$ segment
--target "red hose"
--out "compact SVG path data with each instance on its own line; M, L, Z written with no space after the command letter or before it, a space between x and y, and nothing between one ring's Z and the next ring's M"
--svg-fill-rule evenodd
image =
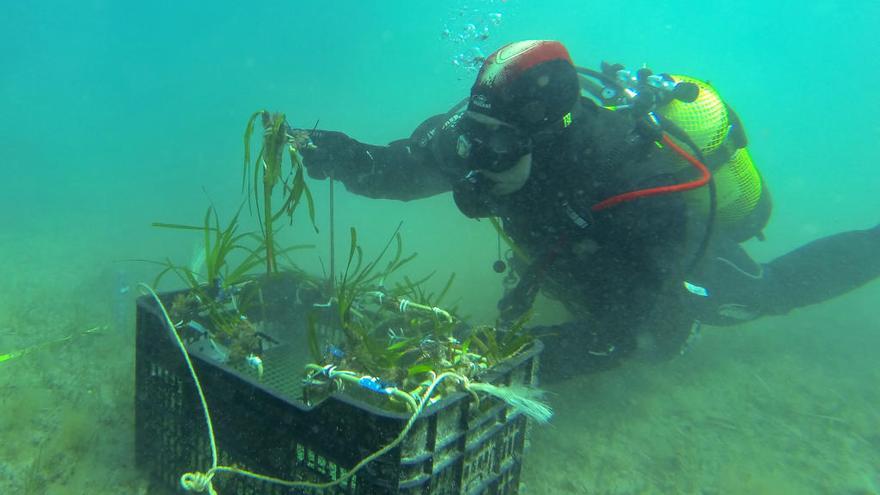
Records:
M689 182L673 185L656 187L628 192L613 196L602 201L592 206L591 211L600 211L618 204L636 199L691 190L701 187L709 183L711 179L711 174L708 169L702 162L679 146L670 138L668 134L664 133L662 138L663 142L679 155L687 161L701 173L701 177L695 180Z

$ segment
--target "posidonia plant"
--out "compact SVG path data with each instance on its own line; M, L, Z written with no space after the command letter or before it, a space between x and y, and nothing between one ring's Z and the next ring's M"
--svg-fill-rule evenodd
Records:
M302 199L306 200L309 216L313 227L316 231L314 201L305 180L304 166L295 144L297 132L290 127L284 114L260 110L250 116L244 134L244 150L243 187L253 201L256 208L264 241L266 272L270 274L278 271L274 239L275 233L274 222L283 215L287 215L291 224L294 214ZM263 138L261 147L255 159L251 162L251 142L258 119L263 129ZM279 183L282 187L281 207L275 209L273 205L274 192ZM290 172L289 177L284 177L284 161L285 151L289 158Z

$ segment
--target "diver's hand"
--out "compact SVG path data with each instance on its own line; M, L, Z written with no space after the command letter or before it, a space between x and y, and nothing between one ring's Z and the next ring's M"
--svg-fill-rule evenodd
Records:
M499 314L499 318L503 325L508 326L512 325L527 313L531 306L530 301L524 300L520 291L514 291L507 292L498 302L497 307Z
M312 140L309 131L304 129L290 129L288 132L288 139L291 145L293 145L299 153L302 153L317 149L317 147Z
M351 161L348 146L353 140L344 134L333 131L290 129L289 138L301 156L309 176L314 179L322 180L334 175L339 179L342 171L340 168L345 168Z
M326 150L321 149L312 139L313 131L302 129L291 129L288 134L288 138L291 144L295 148L302 158L305 167L309 176L314 179L321 180L325 179L330 176L330 163L326 155Z
M498 301L497 306L499 313L500 320L506 325L510 325L524 317L532 307L539 290L540 286L537 275L536 270L527 268L520 275L520 279L516 286L506 291L502 298Z

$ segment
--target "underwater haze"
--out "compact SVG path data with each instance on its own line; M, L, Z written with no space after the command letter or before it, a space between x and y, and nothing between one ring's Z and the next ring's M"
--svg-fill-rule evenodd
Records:
M231 218L247 196L242 191L243 135L248 118L259 109L284 112L295 127L339 130L365 143L382 144L408 136L426 117L445 112L468 94L479 59L509 41L552 38L564 42L577 64L596 68L602 60L708 79L745 122L751 153L773 195L774 211L764 240L745 244L754 258L764 262L822 236L875 226L880 219L880 101L876 30L880 20L880 2L636 0L625 2L495 0L274 2L60 1L4 3L0 19L0 143L4 175L0 192L0 494L82 494L159 493L134 458L134 305L138 281L152 283L161 267L146 260L191 264L202 244L198 233L152 227L153 222L200 225L209 204L225 219ZM531 428L520 492L530 494L880 494L880 319L876 314L880 285L877 281L829 302L734 327L708 328L687 354L668 362L629 362L613 370L547 385L556 414L549 425ZM354 195L335 185L336 255L348 254L350 226L368 254L378 252L400 223L404 249L419 255L405 270L414 280L436 271L429 284L440 285L456 273L450 296L473 323L493 323L503 279L491 269L498 256L498 239L490 222L466 219L448 194L409 202L374 200ZM298 266L320 276L329 266L328 182L307 179L315 200L317 234L302 207L278 242L315 245L292 255ZM555 323L568 318L558 302L541 299L533 323ZM240 218L245 231L260 229L245 205ZM167 276L160 289L177 287Z

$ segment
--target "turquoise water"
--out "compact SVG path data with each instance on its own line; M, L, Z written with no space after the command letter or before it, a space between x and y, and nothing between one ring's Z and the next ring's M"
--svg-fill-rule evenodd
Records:
M6 180L0 181L0 264L0 355L107 323L113 328L99 337L85 336L0 363L0 493L150 493L149 484L135 468L132 437L132 329L129 322L134 281L154 279L155 266L125 260L170 258L186 265L198 249L198 236L150 227L151 222L199 223L210 201L228 218L241 202L242 135L247 117L257 109L284 111L295 125L341 130L362 141L380 144L406 136L427 116L442 112L466 95L474 74L451 61L477 44L487 53L506 42L547 37L564 41L577 63L593 67L605 60L708 78L737 110L749 130L751 152L774 194L775 209L765 242L746 246L755 257L765 261L822 235L876 225L880 203L877 159L880 60L876 56L877 2L689 2L677 1L593 2L457 1L443 2L280 2L246 5L242 2L6 2L0 21L0 143ZM552 386L555 422L534 431L525 464L526 493L880 493L880 396L876 389L880 321L874 312L880 287L877 282L831 302L738 327L709 330L694 351L668 364L633 363L613 371ZM400 221L406 249L420 253L410 273L458 274L455 287L463 312L476 321L492 321L501 286L491 267L496 248L493 227L461 217L448 194L409 203L363 199L338 189L336 228L357 227L367 251L378 249ZM282 241L319 246L296 257L300 265L318 274L327 257L327 183L310 182L318 207L320 234L313 233L301 211ZM470 22L489 29L488 40L461 44L453 41ZM557 321L565 318L553 304L542 303L537 321ZM337 251L346 252L348 239L341 234Z

